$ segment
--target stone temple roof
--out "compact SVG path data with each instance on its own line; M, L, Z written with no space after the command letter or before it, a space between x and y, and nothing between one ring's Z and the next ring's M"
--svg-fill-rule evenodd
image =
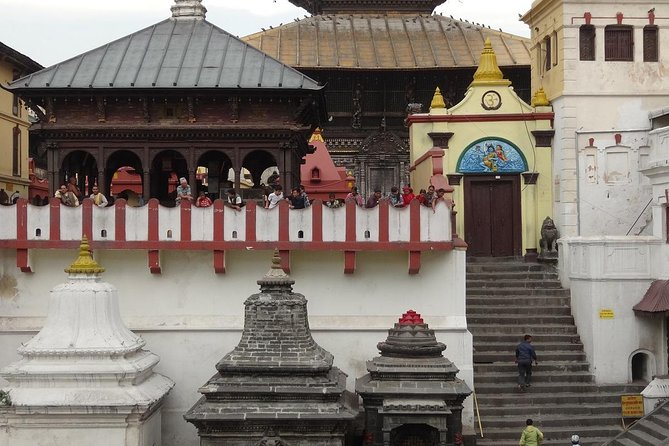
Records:
M12 82L8 88L19 91L25 90L156 89L241 89L321 90L321 86L315 81L208 22L204 18L205 9L196 1L177 1L172 8L173 17L97 48Z
M243 40L284 63L296 68L371 69L432 69L477 67L487 37L497 51L499 66L530 66L530 45L529 39L440 15L415 13L370 13L318 15L246 36Z

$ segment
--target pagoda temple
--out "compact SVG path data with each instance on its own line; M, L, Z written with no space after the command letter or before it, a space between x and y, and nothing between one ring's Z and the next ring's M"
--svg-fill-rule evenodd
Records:
M174 204L170 186L176 178L185 177L195 192L206 191L215 198L227 187L249 186L259 194L261 185L275 168L281 172L280 180L284 187L299 185L301 161L309 151L308 138L326 115L321 88L317 82L224 31L205 19L206 9L199 0L175 0L171 17L117 40L12 82L7 89L19 95L40 119L30 130L40 159L47 159L50 195L62 184L73 178L82 192L97 183L103 193L109 194L111 182L121 168L129 168L139 176L144 200L157 197L164 204Z
M449 108L462 100L478 65L485 40L490 39L497 51L498 60L505 77L513 83L516 93L527 103L530 99L530 40L482 25L435 14L434 9L446 0L290 0L294 4L305 9L312 16L246 36L243 40L326 86L329 119L323 128L325 143L336 165L352 172L360 192L366 195L378 187L387 192L393 187L409 183L410 162L407 121L408 114L427 112L435 87L440 87ZM415 183L414 190L428 185Z

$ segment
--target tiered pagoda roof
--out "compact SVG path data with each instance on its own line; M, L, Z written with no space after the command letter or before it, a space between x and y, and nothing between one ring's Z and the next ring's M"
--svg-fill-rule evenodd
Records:
M370 12L377 13L381 11L386 12L398 12L402 11L424 13L429 14L438 6L444 3L447 0L289 0L295 5L303 8L312 14L356 12Z

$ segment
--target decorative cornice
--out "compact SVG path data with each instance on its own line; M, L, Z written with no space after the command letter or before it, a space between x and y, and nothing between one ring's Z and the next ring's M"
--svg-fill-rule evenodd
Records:
M448 144L450 140L454 134L453 132L429 132L428 135L432 140L434 146L444 149L448 149Z
M522 176L524 180L525 185L536 185L539 174L538 172L530 172L526 173L523 173Z
M89 139L102 140L122 140L135 139L154 140L175 139L179 140L190 139L252 139L273 140L292 137L296 132L309 134L310 128L257 129L223 128L171 128L167 129L153 128L132 128L124 129L114 128L106 129L98 127L94 128L45 128L33 130L34 135L44 139L58 139L81 140Z
M552 143L555 132L555 130L535 130L531 132L535 136L536 147L552 147Z

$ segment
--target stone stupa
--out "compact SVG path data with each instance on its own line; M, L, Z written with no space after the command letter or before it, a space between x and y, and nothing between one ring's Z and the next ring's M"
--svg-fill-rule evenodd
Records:
M159 356L143 349L145 342L126 327L120 317L117 291L114 286L101 280L103 270L92 257L85 236L80 246L78 259L64 271L68 273L68 281L55 287L50 294L47 320L41 331L17 350L22 359L2 369L0 375L9 382L3 389L7 397L4 405L0 407L0 421L6 425L0 436L0 443L15 446L50 444L137 446L161 444L161 411L163 400L175 383L169 379L152 371L159 361Z
M293 280L281 270L278 252L275 253L271 270L258 282L262 291L249 297L245 302L244 330L239 344L215 365L218 372L198 391L204 395L183 417L197 427L202 445L251 446L262 445L319 446L342 446L349 424L357 414L357 396L346 390L346 375L333 365L333 356L314 341L309 328L307 312L307 301L304 296L292 291Z

